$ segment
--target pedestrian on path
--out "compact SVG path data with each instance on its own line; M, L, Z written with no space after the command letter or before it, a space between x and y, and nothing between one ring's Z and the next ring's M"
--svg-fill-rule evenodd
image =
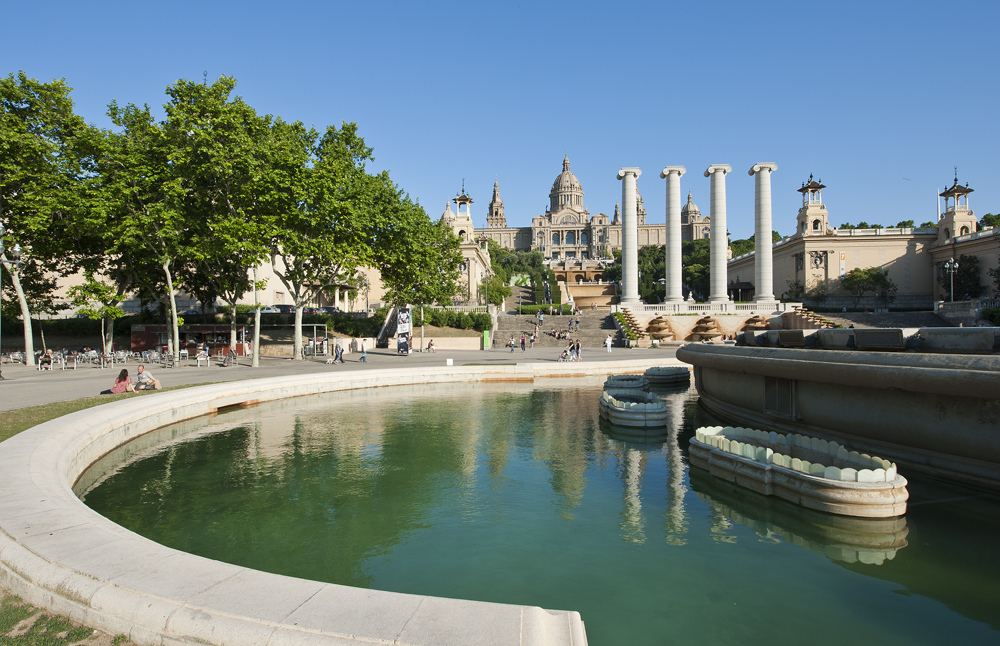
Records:
M575 343L575 349L576 357L577 361L582 361L582 348L581 343L578 339Z
M526 352L526 337L524 333L522 331L520 342L520 344L522 352Z
M611 348L612 348L613 341L612 337L609 333L605 339L605 343L607 350L607 352L610 353L612 352Z
M515 340L513 335L511 335L509 341L510 353L513 353L515 349Z

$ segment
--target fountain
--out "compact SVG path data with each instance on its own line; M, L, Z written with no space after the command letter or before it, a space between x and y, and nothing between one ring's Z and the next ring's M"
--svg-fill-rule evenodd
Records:
M706 316L697 321L688 338L692 341L712 341L722 336L718 323L711 317Z
M698 428L690 443L690 459L693 466L706 469L712 474L762 494L777 496L809 508L836 514L880 519L905 514L908 496L906 479L899 475L895 464L883 459L852 451L837 443L799 434L782 434L747 428L714 426Z

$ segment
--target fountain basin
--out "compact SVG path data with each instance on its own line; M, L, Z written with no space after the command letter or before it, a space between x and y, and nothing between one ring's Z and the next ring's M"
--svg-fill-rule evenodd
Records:
M657 385L687 383L690 381L690 372L686 367L666 366L654 366L646 370L643 376L648 380L651 385Z
M636 389L605 389L598 404L601 417L615 425L634 428L663 427L668 423L669 415L667 408L657 395Z
M648 388L650 382L646 377L642 375L624 374L608 375L604 385L604 390L613 389L627 389L644 390Z
M898 474L896 465L880 458L848 450L837 443L797 434L786 435L754 429L715 426L699 428L690 442L691 465L708 470L711 474L765 495L777 496L808 508L835 514L867 518L888 518L903 515L906 510L906 479Z

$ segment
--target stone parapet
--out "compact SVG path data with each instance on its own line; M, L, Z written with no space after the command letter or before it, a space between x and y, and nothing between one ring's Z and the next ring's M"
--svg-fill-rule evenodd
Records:
M124 634L137 644L205 644L243 646L250 644L424 644L464 646L470 644L512 645L586 644L584 625L577 612L369 590L269 574L180 552L140 537L88 509L74 493L74 485L91 464L124 444L169 424L259 402L349 389L430 383L526 381L642 372L651 365L678 365L674 359L570 364L534 364L377 370L349 373L310 374L221 383L114 402L41 424L0 444L0 473L4 473L4 486L0 492L0 585L31 603L113 634Z

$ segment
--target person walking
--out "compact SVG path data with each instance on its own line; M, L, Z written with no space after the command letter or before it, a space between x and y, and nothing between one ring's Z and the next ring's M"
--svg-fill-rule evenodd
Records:
M582 347L579 339L575 342L575 346L576 360L578 361L582 361Z
M533 346L536 340L536 336L534 333L529 339L529 349L533 349Z
M608 353L611 353L612 349L611 351L613 341L612 337L609 333L605 340L605 344Z
M513 353L515 349L515 340L513 335L511 335L509 341L510 353Z
M576 361L576 351L574 342L570 339L567 349L569 353L569 361Z
M520 344L522 352L526 352L526 337L524 333L522 332L520 340Z

